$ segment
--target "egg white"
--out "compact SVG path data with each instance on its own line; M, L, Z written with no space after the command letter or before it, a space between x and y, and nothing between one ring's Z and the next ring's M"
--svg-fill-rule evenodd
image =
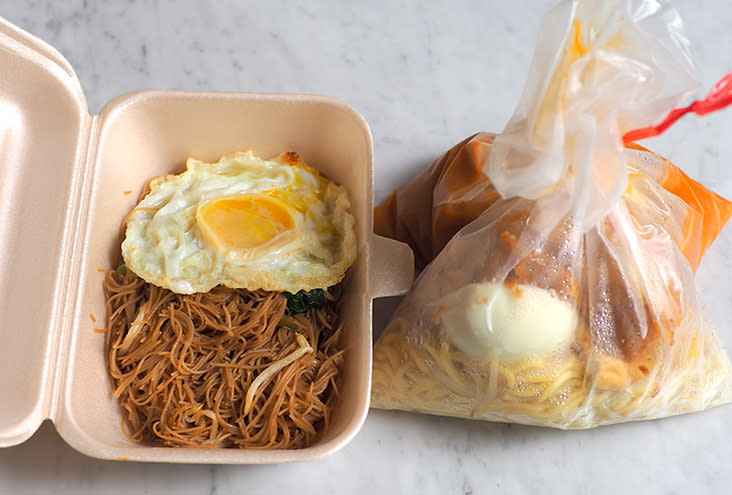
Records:
M450 293L440 300L439 318L445 330L447 339L460 350L475 359L482 360L493 354L502 359L511 361L533 356L546 355L564 345L568 345L577 326L578 318L574 307L568 302L555 297L550 291L529 285L517 284L510 287L500 283L487 282L470 284Z

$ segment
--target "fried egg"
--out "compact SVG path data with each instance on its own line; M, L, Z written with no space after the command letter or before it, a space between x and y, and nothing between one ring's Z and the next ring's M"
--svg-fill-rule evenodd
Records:
M122 251L126 266L149 283L183 294L206 292L218 285L244 289L294 292L328 287L340 282L357 255L353 216L349 213L350 201L346 189L333 183L310 167L295 153L285 153L266 161L247 151L225 155L217 163L206 163L189 157L184 173L159 177L149 183L149 192L128 215Z

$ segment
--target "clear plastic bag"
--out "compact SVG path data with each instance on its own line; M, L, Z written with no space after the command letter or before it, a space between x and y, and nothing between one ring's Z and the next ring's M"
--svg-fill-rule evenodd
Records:
M565 1L546 15L528 81L517 110L502 135L478 134L457 145L415 180L394 193L375 213L375 231L410 243L425 268L374 347L372 406L472 418L581 429L621 421L655 418L703 409L732 399L731 365L694 288L693 275L703 253L732 214L732 204L690 179L671 163L636 145L624 146L622 138L628 131L657 124L696 86L678 14L655 1L587 1Z

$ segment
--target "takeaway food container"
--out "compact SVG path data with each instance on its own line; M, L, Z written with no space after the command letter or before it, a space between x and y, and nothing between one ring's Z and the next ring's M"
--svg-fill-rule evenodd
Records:
M34 433L44 419L50 419L66 442L81 452L97 458L168 462L215 463L267 463L311 460L333 453L355 436L367 414L370 389L372 298L406 292L413 278L411 251L404 244L378 237L372 233L373 179L372 141L367 123L355 110L341 102L322 96L164 91L141 91L121 96L108 103L97 116L89 116L81 86L71 66L54 48L5 21L0 19L0 200L0 370L0 446L18 445ZM261 450L151 447L130 442L121 432L122 412L113 396L103 354L105 310L100 269L113 268L119 258L123 219L133 206L144 183L153 176L183 171L187 156L213 161L225 153L245 148L267 158L283 151L297 151L308 163L349 190L357 223L358 257L347 278L344 316L346 353L341 402L328 433L311 447L298 450Z

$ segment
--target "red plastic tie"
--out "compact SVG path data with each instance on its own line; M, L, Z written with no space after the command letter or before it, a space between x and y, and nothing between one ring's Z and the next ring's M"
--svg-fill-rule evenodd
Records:
M630 131L623 135L623 142L626 144L639 140L660 135L669 127L684 115L690 112L693 112L700 116L724 108L732 103L732 71L717 82L704 99L695 101L688 106L672 110L666 118L658 125Z

